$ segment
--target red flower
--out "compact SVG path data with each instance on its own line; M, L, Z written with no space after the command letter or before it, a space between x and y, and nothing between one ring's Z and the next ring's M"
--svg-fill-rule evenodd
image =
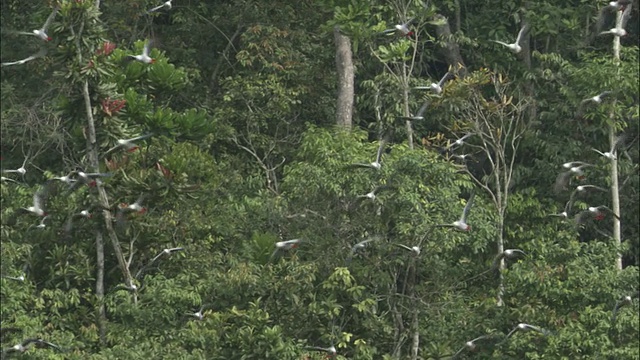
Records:
M97 55L103 55L107 56L111 54L116 47L117 46L113 43L109 41L105 41L100 49L99 48L96 52Z
M126 100L125 99L119 100L110 100L110 98L107 98L102 100L101 105L103 111L108 117L113 116L113 115L118 113L126 104Z

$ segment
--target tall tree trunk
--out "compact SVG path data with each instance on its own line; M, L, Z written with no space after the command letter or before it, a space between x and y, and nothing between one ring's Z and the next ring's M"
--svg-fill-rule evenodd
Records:
M96 188L98 192L100 204L103 209L103 213L105 221L105 226L112 244L113 249L124 277L125 282L128 286L132 286L132 277L121 249L117 235L113 227L113 220L111 212L105 209L110 208L108 197L102 184L99 178L96 182ZM93 172L99 172L99 166L97 145L96 138L95 123L92 112L92 107L89 92L88 80L85 80L82 91L84 99L87 118L87 149L90 166ZM105 250L97 250L102 252Z
M621 245L621 224L619 219L620 213L619 183L618 178L618 165L617 156L610 160L611 166L611 184L612 206L612 210L615 215L613 218L613 235L615 243L619 249ZM614 99L609 119L609 132L610 148L615 150L614 146L616 137L615 116L615 108L617 101ZM619 66L620 60L620 37L614 35L613 45L614 61L617 66ZM617 11L616 20L616 28L621 28L622 13L621 11ZM622 270L622 254L618 253L616 264L617 269ZM620 75L618 70L618 76Z
M336 111L336 121L338 125L348 128L352 128L352 122L354 99L354 68L352 56L351 42L349 38L341 33L338 26L334 26L334 36L336 48L336 66L338 77L338 91Z
M97 311L100 346L106 346L106 317L104 301L104 243L102 234L99 229L96 233L96 264L97 268L96 275L96 296L98 304L98 309Z
M407 67L403 66L402 78L403 96L403 111L405 117L410 117L411 115L409 107L409 75L407 71ZM406 120L406 127L408 143L409 149L414 150L414 145L413 136L412 123L410 120Z
M413 335L411 351L411 360L417 360L418 358L419 342L419 312L417 307L416 307L413 312L412 327Z
M465 77L467 73L466 66L461 55L459 47L455 41L453 40L449 24L447 18L437 13L433 18L437 21L442 21L443 25L436 26L436 34L438 39L445 42L445 47L441 50L446 61L454 73L455 73L460 77Z
M497 231L498 235L497 242L497 253L500 254L504 252L504 211L501 209L499 209L498 227ZM505 259L501 258L499 266L499 283L497 299L497 306L502 307L504 304L503 295L504 297L504 282L503 271L505 268ZM497 196L500 198L500 195Z

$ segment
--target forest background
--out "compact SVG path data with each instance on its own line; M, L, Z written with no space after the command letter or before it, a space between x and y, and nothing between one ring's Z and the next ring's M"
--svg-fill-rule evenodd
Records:
M623 12L605 8L604 1L371 1L367 0L265 1L179 1L146 15L159 1L63 1L48 30L51 41L14 33L39 28L57 5L52 1L1 1L1 61L7 63L38 54L36 60L1 68L1 147L3 171L25 167L26 173L5 172L1 188L1 317L3 358L47 359L321 359L329 353L306 347L336 348L337 359L442 359L450 357L488 359L640 359L639 279L638 114L639 90L637 2L618 46L612 34L597 36L598 19L605 19L604 30L613 28ZM62 181L50 180L80 170L112 174L96 184L69 191ZM58 345L15 354L6 350L28 338L39 338ZM45 192L47 219L17 214ZM134 150L104 153L122 139L153 133ZM468 232L435 226L456 221L469 200ZM140 54L151 38L153 63L125 62L126 56ZM583 173L557 178L569 161L589 162ZM523 25L522 50L517 55L492 40L513 42ZM276 241L303 239L295 249L274 252ZM413 88L437 82L450 71L441 93ZM411 19L411 35L382 32ZM130 213L121 209L143 195L144 212ZM381 169L349 166L374 161L382 143ZM603 205L614 211L618 203L620 222L604 207L595 214L587 209ZM586 100L605 91L613 92L600 104ZM596 153L609 151L615 142L617 157L614 161ZM541 330L511 332L521 322ZM600 190L575 191L581 183L605 188ZM527 255L505 256L504 249L520 249ZM453 142L471 132L460 147ZM466 347L467 340L489 335ZM351 247L369 238L363 249ZM162 249L184 248L166 255ZM375 199L362 196L376 189ZM78 214L90 208L91 218Z

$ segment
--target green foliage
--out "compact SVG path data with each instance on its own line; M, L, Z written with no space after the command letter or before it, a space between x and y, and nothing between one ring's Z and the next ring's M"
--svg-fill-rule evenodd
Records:
M50 42L11 32L40 28L52 10L48 5L14 0L2 1L2 62L20 60L46 46L48 56L20 65L2 67L0 127L3 171L26 166L26 175L4 171L0 186L1 328L17 327L21 332L2 332L2 350L29 338L41 338L61 346L62 350L32 348L23 354L2 354L8 359L323 359L327 355L304 347L337 347L337 359L409 359L414 337L419 336L418 358L446 358L480 335L495 334L495 339L480 340L474 353L465 348L460 357L495 359L629 359L638 357L638 299L623 304L622 297L636 294L639 279L638 176L638 78L637 15L630 20L618 64L610 56L610 37L584 40L599 11L594 4L541 2L522 4L494 0L430 3L420 1L226 2L182 4L143 16L159 2L138 0L122 3L65 0L49 30ZM553 193L551 188L563 162L579 160L597 165L586 170L586 183L609 187L609 162L590 149L608 150L608 126L629 134L626 154L618 153L623 245L617 247L609 235L611 216L578 227L572 219L579 210L611 202L608 191L576 196L568 220L548 216L562 211L572 192ZM466 162L471 174L451 155L467 152L478 160L487 146L477 134L461 148L443 149L463 133L482 129L515 158L502 215L489 191L498 188L485 163ZM334 128L336 70L333 30L336 25L352 42L356 75L353 129ZM466 76L449 79L442 94L407 90L436 81L448 70L441 50L450 44L437 33L444 22L436 14L445 16L467 66ZM92 208L102 200L94 187L84 185L71 192L65 183L48 180L79 169L112 173L103 183L110 209ZM513 41L524 19L531 25L530 66L489 40ZM470 233L434 226L458 220L472 190L477 192L469 215ZM18 213L33 204L33 194L46 188L48 219ZM397 117L415 113L428 100L425 120L413 121L414 150L406 144L406 124ZM523 250L527 255L506 259L502 272L493 267L500 234L506 248ZM610 102L586 107L582 118L575 115L582 100L606 90L615 91ZM137 150L105 152L123 139L153 133ZM121 287L125 277L114 252L118 246L138 288L135 294ZM379 33L413 17L414 39ZM125 61L127 55L140 54L148 38L154 41L153 64ZM373 162L382 136L387 140L379 170L349 166ZM120 214L119 205L133 203L143 193L145 213ZM546 329L549 335L520 331L504 338L520 321ZM96 132L96 144L89 144L85 82ZM524 113L518 145L511 148L513 118ZM275 252L275 242L302 238L298 247ZM104 274L100 280L97 238L104 242ZM619 252L625 255L625 268L619 271L613 266ZM92 146L98 150L98 168L90 166ZM495 306L502 275L504 305ZM84 209L93 209L92 218L73 217ZM398 245L421 246L418 256ZM487 188L479 188L470 175L486 180ZM373 241L352 253L353 246L367 238ZM121 219L106 224L104 210ZM382 185L374 200L362 196ZM185 250L167 254L162 251L176 246Z

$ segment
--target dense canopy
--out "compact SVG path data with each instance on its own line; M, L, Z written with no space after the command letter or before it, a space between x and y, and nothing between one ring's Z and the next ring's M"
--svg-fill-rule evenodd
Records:
M640 263L638 3L630 1L326 0L309 1L3 0L0 6L1 169L0 336L3 359L477 359L636 359L640 357L639 272Z

